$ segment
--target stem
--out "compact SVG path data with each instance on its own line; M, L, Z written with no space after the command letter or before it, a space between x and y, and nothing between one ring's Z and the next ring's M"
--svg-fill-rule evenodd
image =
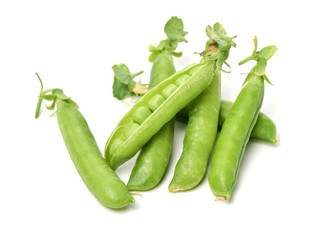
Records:
M40 77L36 71L35 75L36 74L40 82L41 86L40 94L36 108L35 113L35 118L38 118L39 116L39 114L41 106L43 99L40 97L43 90L43 84Z

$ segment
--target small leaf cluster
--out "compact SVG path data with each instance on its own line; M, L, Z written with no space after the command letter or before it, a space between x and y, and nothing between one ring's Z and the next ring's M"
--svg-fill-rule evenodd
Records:
M146 88L145 85L141 85L140 83L136 83L133 79L137 76L143 73L143 71L138 72L133 74L131 74L129 69L125 64L119 63L121 64L114 64L112 68L114 72L113 94L117 99L121 100L128 96L133 96L141 94L141 92L138 92L134 90L138 85L143 86L141 87ZM147 91L143 91L144 93Z
M213 53L209 53L205 51L203 54L207 59L212 60L216 60L216 64L219 69L222 69L223 64L225 64L229 67L228 63L226 61L228 58L231 46L232 47L236 47L236 43L232 40L238 36L229 37L228 38L227 33L224 27L219 23L216 23L212 26L207 26L206 29L206 33L209 38L209 39L206 43L206 48L207 50L210 45L214 45L217 47L217 51Z
M248 57L240 62L239 61L239 65L241 65L251 60L255 60L257 62L256 64L248 74L243 84L244 85L254 76L262 77L265 81L272 85L272 84L268 78L265 74L265 70L267 63L268 60L274 55L277 50L277 47L273 45L267 46L262 49L259 51L257 51L257 47L258 43L257 38L256 36L253 40L254 44L254 50L251 56Z
M164 31L167 36L167 39L161 41L158 46L154 46L150 45L149 50L151 53L149 57L149 62L153 62L156 58L161 52L166 51L170 53L174 56L176 57L180 57L182 56L182 52L175 52L176 49L179 42L187 42L186 38L185 40L185 35L188 33L184 31L184 26L182 20L177 17L171 17L171 18L166 24L164 28Z

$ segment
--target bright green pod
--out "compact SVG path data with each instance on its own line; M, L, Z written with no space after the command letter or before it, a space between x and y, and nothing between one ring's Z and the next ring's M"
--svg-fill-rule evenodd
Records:
M253 129L252 130L250 137L251 139L264 141L270 143L275 143L279 141L277 134L277 131L276 126L272 119L268 117L268 116L261 112L260 112L257 119L256 123ZM233 103L228 101L222 100L221 99L219 118L218 127L220 130L222 126L229 113L230 110L233 105ZM182 120L183 121L188 121L188 108L183 108L177 115L178 119Z
M151 189L158 185L164 175L169 161L172 148L174 132L174 125L175 121L174 118L168 122L143 146L132 171L127 186L131 190L143 191ZM184 42L186 41L184 37L187 33L183 31L183 24L182 20L176 17L172 17L166 24L164 29L168 38L162 41L157 48L151 47L152 52L153 52L149 59L152 64L149 87L151 89L176 72L172 56L181 56L181 53L176 53L174 52L179 42ZM159 95L149 103L149 108L153 110L157 109L159 105L161 105L166 97L170 96L182 82L190 77L190 75L186 74L178 78L175 84L168 85L162 93L163 96Z
M257 52L257 37L254 41L255 48L251 56L240 62L240 65L250 60L258 61L247 76L242 88L231 109L223 125L216 144L211 163L208 179L211 190L217 197L217 199L228 200L231 198L232 192L236 183L240 165L245 149L250 137L251 132L256 123L263 100L264 94L264 81L270 82L265 73L265 69L267 62L273 55L278 48L274 46L268 46Z
M42 100L54 101L49 109L51 110L57 106L57 118L60 131L71 158L80 176L88 188L97 199L104 205L110 208L121 208L131 203L135 202L133 198L130 194L125 184L120 180L116 174L110 167L108 162L103 157L92 134L86 121L80 112L76 103L64 95L61 89L52 89L43 91L43 85L42 87L35 115L36 118L38 118Z
M167 122L152 138L143 146L132 170L127 186L129 190L142 191L149 190L157 186L165 174L170 158L172 147L174 132L174 125L175 121L174 118ZM149 89L153 88L162 81L175 73L175 69L172 57L170 53L166 51L162 51L155 59L152 66L150 78ZM164 102L165 98L161 95L156 95L149 103L149 108L154 111Z
M163 125L173 118L176 114L179 111L200 94L211 82L215 66L215 61L207 60L200 63L191 65L169 77L151 90L139 100L121 120L109 138L105 148L105 158L109 161L111 166L114 170L135 155L144 144L156 133L161 129ZM143 107L147 107L151 99L158 94L162 95L162 91L168 86L175 83L182 76L189 73L195 66L200 68L195 72L179 86L177 88L157 109L150 114L128 138L124 139L124 133L134 121L133 117L133 113L139 111L137 110ZM119 138L125 140L117 148L113 147L114 143L119 142Z
M221 131L217 140L211 163L208 179L211 190L219 199L229 200L236 181L241 160L244 154L247 143L250 137L251 132L255 124L262 104L264 92L264 83L261 77L256 77L250 81L242 89L231 109L228 116L223 125Z
M189 119L186 130L183 146L183 150L181 156L176 165L173 178L168 188L170 192L176 192L189 190L197 186L201 182L206 172L209 158L216 138L220 107L221 83L221 75L220 70L216 70L211 83L208 88L206 88L202 94L189 104Z
M104 159L84 118L75 106L65 101L59 101L57 105L57 116L59 127L63 137L65 144L78 172L88 188L99 201L104 205L110 208L121 208L129 204L135 202L133 198L128 191L126 186L109 166L108 162Z

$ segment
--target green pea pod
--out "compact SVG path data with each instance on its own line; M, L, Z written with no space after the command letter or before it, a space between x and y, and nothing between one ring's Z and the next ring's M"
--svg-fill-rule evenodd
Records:
M256 122L263 100L264 93L265 69L266 62L272 55L270 57L264 58L257 53L257 40L255 37L255 49L253 55L247 60L256 60L257 64L248 75L243 87L235 101L223 125L216 144L212 159L208 178L210 187L214 195L216 195L218 199L229 200L236 182L239 168L247 144L252 130ZM271 46L273 54L277 50L276 46ZM244 64L245 60L239 63ZM262 58L261 62L258 58Z
M208 87L212 79L215 69L221 69L229 52L230 47L236 45L233 41L234 37L221 36L224 28L219 23L215 23L213 28L209 26L205 29L209 36L216 36L208 41L206 51L202 52L203 59L202 63L194 64L176 73L162 82L151 90L138 102L131 109L121 120L109 138L105 148L105 158L110 161L111 168L115 169L135 155L138 150L167 122L173 118L179 111L198 96L202 91ZM153 58L157 55L152 54ZM224 49L221 44L225 45Z
M111 166L114 170L135 155L144 145L155 134L185 106L199 95L211 82L215 65L215 61L207 60L200 63L192 65L176 73L162 82L151 90L138 101L120 121L106 143L105 152L105 158L109 161Z
M61 89L52 89L43 91L43 85L42 87L35 115L36 119L38 117L42 100L51 100L56 104L52 104L53 108L57 106L57 118L59 127L71 158L78 172L88 188L99 201L104 205L110 208L121 208L129 204L135 202L133 198L128 191L126 185L122 182L111 168L108 163L103 157L90 130L86 121L80 112L76 103L64 95Z
M175 118L167 122L151 139L143 146L134 166L127 184L129 190L145 191L154 188L161 180L166 170L170 157L173 142ZM153 63L149 86L150 89L157 85L161 81L175 73L175 69L172 57L170 53L164 51L157 56Z
M168 188L170 192L176 192L189 190L198 185L205 175L209 158L216 138L220 105L221 83L221 75L220 70L217 70L213 76L213 80L209 87L198 97L194 101L189 104L189 119L183 144L183 150L181 156L176 165L173 178Z
M143 191L152 189L160 182L164 175L169 161L173 142L175 120L173 119L168 122L143 146L132 170L127 186L129 190ZM184 37L186 33L183 30L183 24L182 20L176 17L172 17L165 25L165 32L169 39L161 41L166 45L158 49L156 47L151 56L150 61L153 62L150 77L149 89L151 89L167 78L174 74L176 72L172 57L177 55L173 52L175 48L171 49L171 45L177 47L178 42L185 41Z
M250 137L252 139L264 141L270 143L275 143L279 141L277 134L276 126L274 122L268 116L261 112L260 112L257 119L256 123L252 130ZM222 126L229 113L230 110L233 105L233 103L228 101L222 100L221 99L219 118L218 127L220 130ZM188 108L181 110L177 115L178 119L182 121L188 121L189 114L188 112Z

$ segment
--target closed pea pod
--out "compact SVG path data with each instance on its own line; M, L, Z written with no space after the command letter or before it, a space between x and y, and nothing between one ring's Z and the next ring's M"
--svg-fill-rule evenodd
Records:
M220 103L220 83L221 79L219 70L217 70L214 75L213 80L210 85L199 97L189 104L189 119L183 143L183 150L181 156L176 165L173 178L168 188L170 192L176 192L189 190L198 185L203 178L206 172L208 160L213 147L217 132L217 127Z
M270 82L269 81L265 74L266 61L270 59L277 49L275 46L269 46L264 48L260 51L257 51L257 38L254 39L255 49L251 56L239 63L242 64L250 60L255 60L258 62L248 75L244 83L244 86L236 99L223 125L215 147L208 177L210 187L214 195L219 199L229 200L236 182L239 168L248 141L252 130L255 124L263 101L264 91L264 81Z
M142 191L151 189L157 185L161 180L166 170L170 157L172 147L174 132L174 118L169 121L143 146L132 170L127 186L129 190L137 190ZM185 42L184 36L187 33L183 31L183 24L182 20L176 17L172 17L166 24L164 29L168 37L168 39L161 41L158 47L150 47L151 54L149 60L152 64L149 87L150 90L162 81L175 73L175 69L172 56L177 56L174 51L177 46L178 42ZM162 93L162 95L157 95L150 100L149 107L153 112L158 108L171 93L176 90L182 80L182 79L174 84L169 85Z
M204 90L204 92L188 105L189 111L189 119L183 144L183 150L181 156L176 165L174 175L169 187L169 191L174 192L190 190L191 189L198 185L205 175L207 169L207 165L215 140L217 133L217 129L220 105L221 87L221 76L220 69L216 69L213 79L209 87ZM206 30L207 34L210 38L207 44L207 49L216 53L215 48L221 49L224 44L224 58L220 61L226 61L231 46L234 45L231 38L225 39L226 35L227 35L225 30L220 24L216 23L213 27L208 26ZM221 41L216 40L218 36Z
M108 163L103 157L90 130L86 121L78 109L78 107L74 101L64 95L61 89L52 89L43 91L42 88L39 98L39 102L36 111L35 117L38 117L42 100L54 101L49 109L57 108L57 117L58 123L62 136L71 158L77 170L85 184L96 198L104 205L110 208L122 208L130 203L134 203L134 200L128 191L125 184L121 181L115 173L110 167Z

